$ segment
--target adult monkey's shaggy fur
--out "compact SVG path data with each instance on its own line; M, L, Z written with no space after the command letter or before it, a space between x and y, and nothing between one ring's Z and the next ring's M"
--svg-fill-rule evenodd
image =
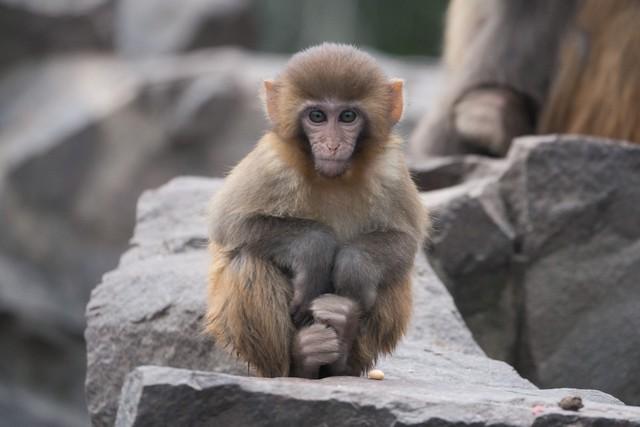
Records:
M448 11L444 56L448 80L446 92L433 113L422 121L410 139L410 147L414 155L444 155L474 153L505 155L514 136L538 133L577 133L640 142L640 115L639 111L640 87L640 34L637 30L640 14L640 0L534 0L452 0Z

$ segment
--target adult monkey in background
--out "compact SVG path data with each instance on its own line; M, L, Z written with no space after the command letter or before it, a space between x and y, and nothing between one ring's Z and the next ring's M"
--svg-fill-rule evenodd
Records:
M405 331L411 310L410 271L417 251L425 235L427 218L406 166L401 141L390 132L403 113L402 81L388 79L370 56L348 45L324 44L294 55L278 79L265 82L265 104L272 128L231 172L212 204L211 248L213 255L208 296L207 329L219 345L228 347L264 376L293 376L316 378L331 375L358 375L373 366L379 354L391 352Z
M450 79L443 99L433 113L422 121L412 136L409 146L414 155L443 155L477 153L501 156L507 152L513 137L525 134L544 133L577 133L640 142L640 33L636 30L640 17L640 0L534 0L452 0L448 12L445 39L444 61Z

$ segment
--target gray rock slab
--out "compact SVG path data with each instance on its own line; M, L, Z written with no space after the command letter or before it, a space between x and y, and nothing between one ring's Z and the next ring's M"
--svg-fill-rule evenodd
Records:
M512 425L525 425L523 420L532 421L531 408L539 401L552 408L555 401L573 390L550 391L543 395L528 381L522 378L507 364L487 358L474 341L445 287L422 256L418 257L414 280L415 309L409 333L394 355L380 362L379 367L385 371L388 379L379 384L363 379L340 378L318 381L291 379L268 380L238 376L246 374L246 368L216 349L212 342L201 334L201 322L205 307L207 253L204 247L206 240L206 207L211 196L222 182L218 180L185 177L176 179L159 189L146 192L138 204L138 220L131 250L122 257L119 268L104 276L103 281L93 292L87 311L88 325L86 333L88 355L87 398L93 426L113 425L116 416L121 389L129 372L142 365L159 365L166 368L146 368L134 371L123 391L118 425L152 425L159 420L168 425L202 424L215 421L225 425L239 417L238 425L278 423L291 407L290 419L300 420L312 415L328 422L323 412L345 413L344 417L354 417L363 408L362 420L407 420L424 418L424 409L415 412L423 403L423 395L430 395L428 406L443 416L457 407L460 414L455 420L512 420ZM599 392L580 391L583 397L613 413L612 418L630 416L615 398ZM505 408L506 402L515 402L513 417ZM463 411L453 397L463 396ZM258 420L256 408L265 408L262 417ZM487 401L473 400L480 395L489 396ZM304 402L297 413L297 402Z
M521 236L520 258L523 274L520 285L524 294L522 339L526 345L523 366L531 377L540 384L551 387L566 384L576 387L590 387L608 391L628 403L640 404L640 311L637 306L640 299L640 218L637 211L640 206L640 146L613 141L602 141L571 137L561 138L550 137L538 139L523 139L508 157L512 165L501 181L508 203L512 206L514 220Z
M610 403L588 393L582 395L585 408L577 412L561 410L556 403L567 394L576 394L575 390L539 390L528 388L501 388L473 385L467 382L444 384L423 382L419 373L411 379L389 376L380 382L361 378L337 377L314 381L285 378L274 379L246 378L228 375L157 367L139 367L129 375L125 384L120 407L115 425L119 427L164 425L287 426L306 425L311 426L346 425L386 426L390 425L413 426L531 426L558 426L562 425L601 426L640 426L640 408ZM426 364L421 370L435 369Z
M432 264L450 289L463 316L480 344L491 356L510 361L528 378L544 387L569 386L604 390L633 405L640 403L640 313L636 308L640 297L640 221L637 214L640 198L640 146L622 142L575 136L543 136L516 139L507 158L499 161L472 158L463 162L475 164L474 168L457 179L457 185L424 194L424 201L432 210L435 226L429 252ZM446 169L430 167L425 174L434 176ZM476 170L494 170L487 174L473 175Z

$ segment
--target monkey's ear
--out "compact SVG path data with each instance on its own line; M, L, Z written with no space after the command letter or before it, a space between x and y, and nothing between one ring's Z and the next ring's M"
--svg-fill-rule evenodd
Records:
M404 82L400 79L392 79L389 84L390 89L391 93L391 102L390 119L394 124L400 121L403 113L403 106L404 102L403 95L403 88Z
M276 124L277 110L277 92L275 82L272 80L264 80L264 101L266 109L267 114L272 123Z

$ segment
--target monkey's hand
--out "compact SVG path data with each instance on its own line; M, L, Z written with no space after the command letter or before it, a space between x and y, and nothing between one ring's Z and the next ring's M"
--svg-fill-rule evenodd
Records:
M359 330L360 322L360 310L358 304L353 300L333 294L325 294L315 299L311 305L311 309L315 322L329 326L335 329L337 333L340 345L340 357L330 367L332 375L359 375L349 369L347 364L353 343Z
M308 322L311 318L309 309L312 301L320 295L328 291L327 287L313 286L323 282L308 280L307 279L305 274L300 274L292 279L293 291L293 297L290 303L290 311L294 324L298 327Z
M359 324L360 310L358 304L353 300L333 294L324 294L314 300L311 305L311 309L315 322L329 326L335 329L342 344L350 348L351 344L357 333Z
M532 104L523 96L507 88L497 87L482 87L470 91L463 95L453 106L453 125L457 133L464 143L494 155L504 156L509 149L512 139L517 136L531 133L535 130Z
M320 366L333 364L340 357L340 345L338 335L335 329L323 324L317 323L310 326L300 329L294 339L292 355L293 361L293 376L305 378L318 378Z

